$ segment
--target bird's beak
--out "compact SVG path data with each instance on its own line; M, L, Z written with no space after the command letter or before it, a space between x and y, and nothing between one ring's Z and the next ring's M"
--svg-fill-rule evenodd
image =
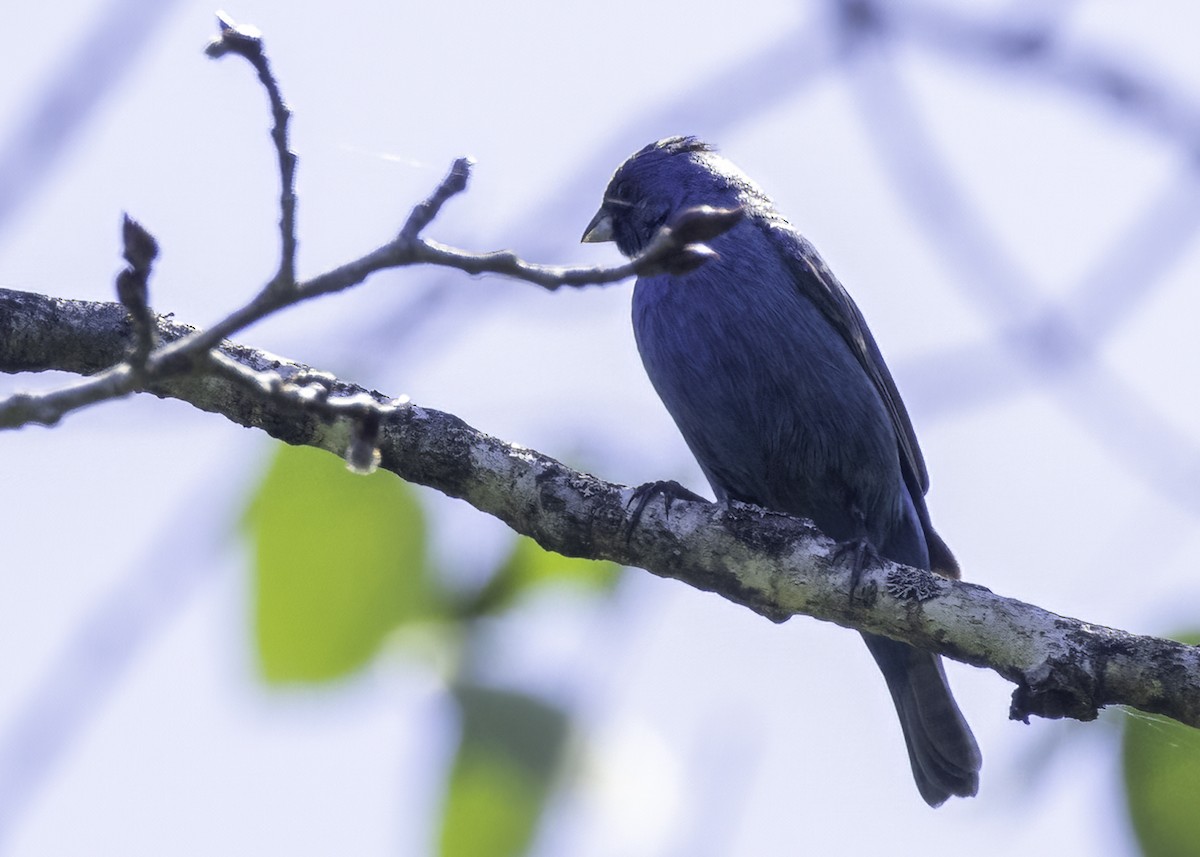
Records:
M587 226L581 239L581 243L600 243L614 240L612 216L603 206Z

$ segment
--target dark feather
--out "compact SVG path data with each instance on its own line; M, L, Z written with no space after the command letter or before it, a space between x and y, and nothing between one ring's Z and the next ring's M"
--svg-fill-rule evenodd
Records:
M812 247L777 211L759 187L705 144L692 137L672 137L644 147L615 172L587 235L611 236L625 255L635 255L669 219L684 209L702 205L743 210L742 221L710 242L716 257L688 273L640 276L633 298L634 332L648 375L720 500L736 499L812 519L827 535L842 541L867 541L881 557L953 576L959 574L952 553L932 527L927 506L928 474L910 419L881 354L857 306ZM869 649L885 677L902 726L913 773L922 797L934 807L953 795L974 795L981 763L978 748L948 688L939 658L894 640L864 634Z

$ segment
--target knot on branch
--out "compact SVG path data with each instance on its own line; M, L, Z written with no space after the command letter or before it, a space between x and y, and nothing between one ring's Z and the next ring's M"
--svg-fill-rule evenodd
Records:
M1086 667L1087 661L1077 662L1069 659L1051 658L1025 672L1013 694L1009 717L1028 724L1031 715L1054 719L1070 718L1085 721L1094 720L1098 715L1099 708L1096 677Z
M350 442L345 457L347 468L354 473L368 476L377 469L381 461L381 452L379 448L381 429L381 414L379 408L374 406L353 423Z
M157 241L145 228L126 214L122 223L123 256L128 266L117 275L116 284L118 299L129 313L133 324L136 342L131 365L138 370L144 369L150 353L154 346L155 327L148 299L148 281L153 263L159 252Z
M284 373L279 373L279 377L283 382L288 393L294 395L297 401L323 403L327 401L340 382L333 373L307 367L285 377Z
M235 53L252 60L261 59L263 54L262 32L251 26L239 25L223 12L217 12L219 35L211 40L205 48L206 55L212 58L219 58L228 53Z
M932 573L906 567L898 567L889 571L886 576L885 587L888 594L897 600L923 602L939 597L945 592L947 585L943 579Z

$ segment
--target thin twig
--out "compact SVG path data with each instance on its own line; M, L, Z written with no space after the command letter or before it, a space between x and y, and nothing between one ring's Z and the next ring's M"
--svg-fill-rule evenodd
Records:
M0 429L14 428L31 424L50 426L57 424L65 414L104 401L120 398L134 392L138 385L138 379L128 362L122 362L102 373L45 393L17 392L0 401Z
M0 430L30 423L52 425L72 410L132 392L139 384L160 381L170 376L203 370L206 355L228 337L268 315L305 300L354 287L376 271L419 264L431 264L460 270L470 274L492 273L513 277L553 290L563 286L575 287L616 282L646 271L694 265L707 260L702 244L682 242L667 224L639 256L617 266L551 266L528 263L509 251L477 254L418 238L408 241L402 234L369 254L301 284L287 293L264 288L254 299L208 329L198 330L152 351L140 375L142 382L133 376L128 363L122 363L109 373L56 392L41 394L18 393L0 401ZM710 221L718 231L729 228L741 214L735 210L706 209L684 212L687 218Z
M410 242L416 239L438 214L445 203L452 197L466 190L473 162L469 158L461 157L453 163L449 172L428 198L414 207L400 233L401 242Z
M153 318L149 303L149 281L152 265L158 254L157 242L149 232L136 221L125 214L122 228L123 256L129 265L118 274L116 285L117 296L129 313L134 327L137 343L128 362L136 375L144 374L149 356L155 344Z
M279 84L272 72L264 48L261 33L255 28L238 25L222 13L218 13L219 35L207 45L206 52L210 57L219 58L231 53L243 57L254 67L270 101L273 122L271 134L278 160L281 183L280 208L281 258L278 272L267 288L287 291L294 287L296 281L295 264L297 246L295 176L297 157L290 149L288 135L291 112L283 98Z
M663 227L641 254L627 263L615 266L560 267L527 263L509 251L477 254L432 242L420 236L448 200L466 189L471 164L468 158L459 158L431 194L413 208L396 238L364 256L301 284L294 281L295 232L294 155L288 148L287 127L290 116L270 69L259 32L219 16L220 33L205 50L215 58L232 52L247 59L258 71L260 80L268 93L274 119L272 136L279 159L282 187L280 220L282 241L280 271L252 300L206 330L197 330L158 348L153 348L146 280L158 246L154 238L127 216L124 253L130 267L117 279L118 294L134 318L139 337L133 356L98 376L57 391L38 394L18 393L0 401L0 429L33 423L51 426L72 410L127 394L141 387L176 375L218 371L237 374L237 370L211 354L223 341L249 325L297 303L358 285L378 270L425 264L454 268L470 274L495 273L525 280L548 289L615 282L639 273L688 270L710 259L713 253L702 242L723 233L740 219L741 211L702 207L685 211ZM359 448L372 434L370 427L379 414L370 409L360 415ZM294 401L313 397L311 391L286 390ZM360 448L352 450L355 467L365 460ZM329 406L342 415L349 402Z

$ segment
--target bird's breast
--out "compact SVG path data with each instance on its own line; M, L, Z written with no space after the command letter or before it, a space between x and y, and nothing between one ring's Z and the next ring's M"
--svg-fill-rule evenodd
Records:
M729 496L813 519L834 538L857 537L859 517L885 523L901 513L903 486L894 431L876 389L838 333L781 270L726 254L685 276L643 277L636 284L632 306L635 338L649 378L719 496Z

